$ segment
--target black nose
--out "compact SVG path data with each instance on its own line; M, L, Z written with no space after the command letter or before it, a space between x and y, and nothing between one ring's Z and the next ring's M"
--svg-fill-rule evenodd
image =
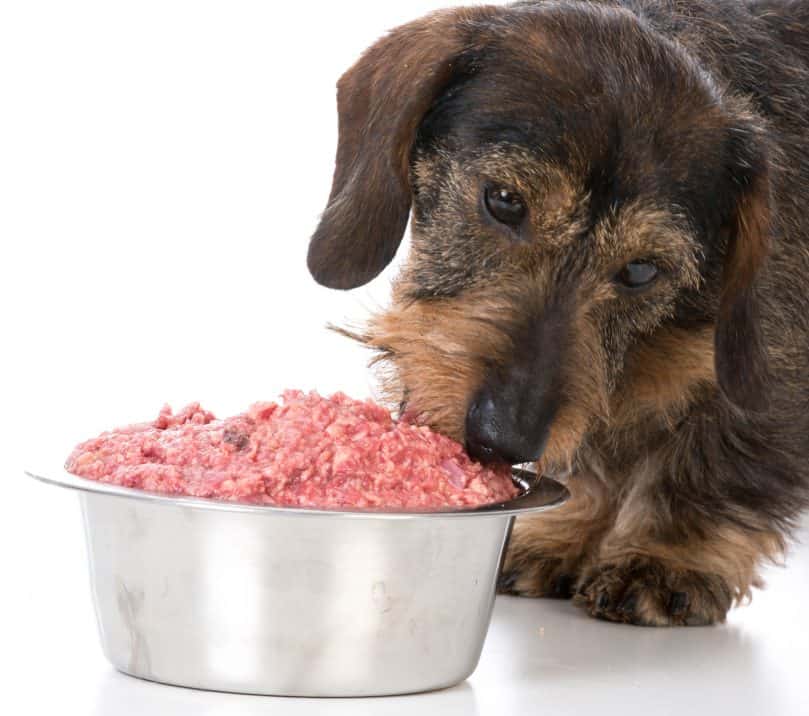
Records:
M505 462L512 464L535 461L542 456L547 440L550 422L547 410L534 409L518 397L508 395L508 391L499 392L485 387L475 397L469 406L466 418L466 448L472 457L485 462Z

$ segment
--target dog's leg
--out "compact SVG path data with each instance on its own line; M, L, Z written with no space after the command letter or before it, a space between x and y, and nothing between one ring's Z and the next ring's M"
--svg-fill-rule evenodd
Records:
M571 597L588 555L592 553L609 524L609 511L607 487L600 478L591 473L578 473L571 477L567 485L572 497L561 507L544 514L517 519L513 530L499 584L499 592L522 596L564 598Z
M582 573L576 587L575 600L595 617L613 621L652 626L685 625L706 625L724 621L728 611L734 604L750 597L752 586L762 586L756 570L763 560L778 560L784 548L784 537L762 524L756 524L756 516L739 514L737 523L719 519L684 496L664 505L658 497L665 488L661 481L637 476L616 514L614 523L601 542L593 559Z

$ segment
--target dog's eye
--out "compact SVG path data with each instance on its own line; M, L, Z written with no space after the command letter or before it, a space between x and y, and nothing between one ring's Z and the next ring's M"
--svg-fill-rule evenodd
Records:
M518 226L526 216L526 207L520 195L506 188L495 186L487 186L484 191L484 201L488 214L498 222L514 227Z
M627 264L615 277L615 281L625 288L632 289L638 289L643 288L651 284L657 277L659 273L657 266L648 262L635 261Z

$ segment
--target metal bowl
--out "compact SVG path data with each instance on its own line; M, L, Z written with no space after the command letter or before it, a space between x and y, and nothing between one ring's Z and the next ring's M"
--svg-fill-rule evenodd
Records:
M477 665L490 619L503 552L515 515L551 509L565 501L568 491L556 481L524 471L513 472L522 494L509 502L469 509L428 512L333 511L249 505L160 494L102 484L60 470L27 472L33 478L78 491L84 520L94 601L103 651L115 668L137 677L195 688L257 694L308 696L377 696L418 692L451 686L467 678Z

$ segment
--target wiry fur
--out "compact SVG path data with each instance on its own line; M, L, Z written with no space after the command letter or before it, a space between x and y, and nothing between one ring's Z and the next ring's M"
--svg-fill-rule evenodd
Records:
M446 11L399 28L372 48L340 81L340 142L332 198L310 248L309 263L319 281L342 288L360 285L380 271L396 251L412 202L412 252L395 285L392 305L356 336L380 353L390 397L437 429L463 441L468 407L481 386L531 378L513 398L540 412L552 401L548 439L539 469L569 476L572 498L562 509L516 523L501 584L504 591L533 596L572 596L595 617L647 625L706 624L723 620L732 603L749 598L762 560L779 561L796 518L809 504L809 223L809 0L603 0L559 0ZM529 210L519 228L503 226L486 213L480 196L491 181L520 193ZM612 278L627 261L652 259L664 273L648 290L629 295Z

